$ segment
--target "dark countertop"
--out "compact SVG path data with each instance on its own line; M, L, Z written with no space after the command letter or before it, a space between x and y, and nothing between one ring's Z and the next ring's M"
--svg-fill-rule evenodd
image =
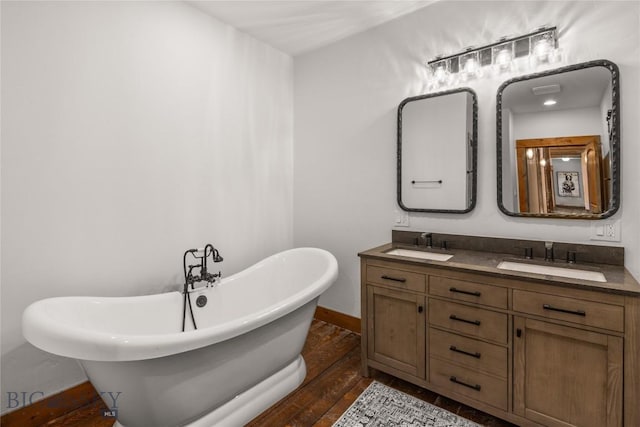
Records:
M575 288L636 296L640 296L640 285L623 266L604 264L589 263L569 264L563 261L547 262L540 260L528 260L509 254L458 249L442 250L436 248L430 249L413 245L394 243L390 243L358 253L360 257L407 263L412 265L451 269L459 271L483 273L494 276L515 279L519 278L542 283ZM600 282L540 274L498 269L497 265L503 261L508 261L582 270L598 271L605 275L607 282ZM437 261L387 254L385 252L395 248L399 248L439 253L445 253L454 255L447 261Z

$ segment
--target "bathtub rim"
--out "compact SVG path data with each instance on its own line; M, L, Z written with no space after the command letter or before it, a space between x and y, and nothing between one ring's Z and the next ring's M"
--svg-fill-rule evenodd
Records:
M74 296L49 298L34 302L24 310L22 321L23 335L33 345L45 351L62 356L83 360L106 361L129 361L151 359L189 351L226 340L260 327L291 312L316 298L333 284L337 277L338 271L337 261L331 253L323 249L305 247L286 250L272 255L227 278L228 281L250 274L263 264L296 251L310 251L320 253L328 261L327 268L321 276L296 293L259 311L213 326L192 331L161 334L146 334L132 335L93 331L58 321L54 323L46 314L49 305L58 306L64 308L64 304L76 304L93 300L112 300L119 299L124 302L133 302L140 298L182 298L182 294L178 291L142 296L118 297L102 297Z

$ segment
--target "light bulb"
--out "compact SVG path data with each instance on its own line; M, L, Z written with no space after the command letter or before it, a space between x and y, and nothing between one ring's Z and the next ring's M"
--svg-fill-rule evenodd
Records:
M511 52L508 48L504 48L500 50L496 56L495 62L499 69L499 70L503 71L507 69L510 65L512 60L511 56Z
M534 153L533 149L529 148L526 151L526 155L528 159L532 159L534 155Z
M544 61L548 60L549 56L551 52L551 46L548 39L544 38L539 40L534 44L533 53L537 60L544 62Z
M434 73L434 75L437 81L442 82L446 79L446 71L443 65L439 65L436 69Z
M557 101L553 99L549 99L543 102L544 107L545 106L552 106L556 104L557 102Z
M466 60L464 67L464 71L469 74L474 74L477 72L478 68L478 64L475 58L471 57Z

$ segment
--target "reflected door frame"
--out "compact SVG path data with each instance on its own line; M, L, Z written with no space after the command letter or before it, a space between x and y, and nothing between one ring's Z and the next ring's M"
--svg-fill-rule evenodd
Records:
M524 139L516 140L516 155L518 187L518 199L520 212L548 213L554 211L556 206L553 188L554 182L551 161L552 156L557 157L564 155L580 155L581 163L584 158L587 162L586 166L589 171L584 180L584 197L589 203L589 212L595 214L605 212L603 189L601 185L601 176L603 176L601 156L595 154L603 152L599 135L588 135L586 136L573 136L549 138ZM542 182L532 184L529 179L529 174L527 150L534 150L534 158L536 162L545 161L547 173L539 173ZM539 202L532 212L531 202L539 201L544 194L542 206ZM531 194L531 184L540 189L538 194ZM537 149L542 149L540 154Z

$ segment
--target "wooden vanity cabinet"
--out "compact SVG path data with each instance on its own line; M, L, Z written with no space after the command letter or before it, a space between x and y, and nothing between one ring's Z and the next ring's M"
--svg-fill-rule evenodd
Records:
M579 427L640 427L640 358L638 349L640 316L640 298L595 290L572 288L493 275L363 257L361 263L362 285L362 372L367 377L370 367L383 371L521 426Z
M554 427L614 427L622 426L623 343L623 338L523 317L515 316L514 321L514 413L545 426Z
M559 295L547 287L544 293L513 289L513 308L518 314L513 316L514 330L513 350L514 356L514 413L525 418L550 427L618 427L623 425L623 385L624 357L623 352L624 338L621 334L624 330L624 297L575 290L569 294Z
M429 343L427 351L429 355L428 361L429 381L432 386L438 387L438 392L447 391L453 397L459 400L462 396L503 411L507 411L509 407L508 364L509 323L507 314L501 309L507 309L507 288L430 274L428 279L429 283L428 297Z
M364 289L363 302L366 306L363 311L364 316L366 312L366 338L363 342L364 350L363 361L368 360L373 367L387 371L403 378L414 378L425 380L425 364L426 298L424 294L426 286L426 276L408 271L401 268L389 268L385 266L370 266L364 270L368 282Z
M369 286L367 292L368 338L367 356L372 360L420 379L425 379L425 296L374 286Z

